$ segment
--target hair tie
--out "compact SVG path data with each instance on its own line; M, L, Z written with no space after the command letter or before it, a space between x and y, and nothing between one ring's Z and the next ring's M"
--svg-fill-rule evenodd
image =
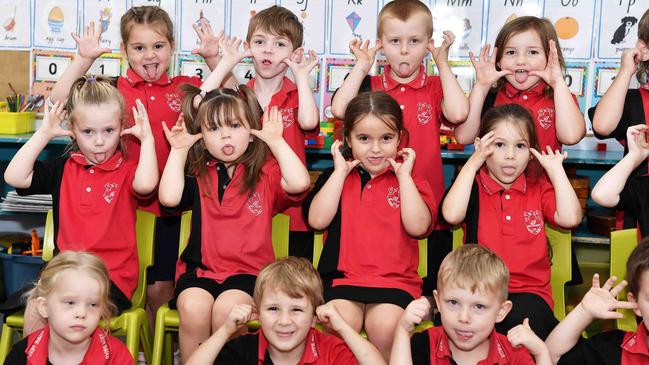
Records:
M89 76L87 77L86 78L86 82L91 83L97 81L96 77L94 76Z

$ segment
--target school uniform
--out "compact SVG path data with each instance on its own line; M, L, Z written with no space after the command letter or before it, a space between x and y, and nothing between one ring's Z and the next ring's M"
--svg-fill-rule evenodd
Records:
M35 162L31 186L26 189L16 189L19 195L44 194L52 194L53 200L54 234L55 253L69 250L90 252L100 257L108 269L110 279L127 299L127 308L131 306L128 300L132 295L137 285L138 275L138 260L135 227L137 202L148 197L139 196L133 189L133 182L137 165L136 161L125 158L119 150L104 163L97 165L89 165L81 152L73 152L66 156Z
M134 364L134 360L125 345L118 339L112 336L107 332L101 328L97 328L92 335L89 346L83 360L79 365L115 365ZM25 338L13 345L12 349L5 360L5 365L53 365L48 358L48 348L50 332L50 328L47 324L44 328L32 333Z
M488 248L498 255L508 267L510 273L509 288L510 298L514 303L513 309L503 322L496 325L498 332L503 333L521 323L524 317L530 317L530 325L540 338L545 339L557 322L552 313L553 305L550 278L551 271L547 239L545 232L545 223L556 225L554 218L556 204L554 188L545 178L531 179L522 174L514 181L509 189L504 188L490 176L487 169L483 166L477 175L473 184L466 214L464 226L465 243L478 243ZM525 305L516 304L520 299Z
M439 326L428 329L423 332L414 334L411 338L411 352L413 365L453 365L457 363L453 360L449 344L449 339L443 327ZM489 339L489 350L486 358L478 362L478 365L488 365L497 364L501 365L512 364L535 364L533 357L525 347L514 348L505 336L493 330Z
M305 194L289 195L281 188L281 172L277 161L271 158L263 166L255 191L251 194L240 192L244 182L245 165L241 164L236 166L232 178L228 177L226 167L213 161L208 163L209 182L197 176L185 176L185 185L179 206L171 208L172 211L181 211L193 208L191 230L187 246L177 263L176 273L177 279L175 298L185 289L192 287L201 287L216 297L223 291L233 288L243 290L252 296L256 276L265 265L275 260L271 239L272 216L293 204L299 204ZM175 299L170 305L175 305Z
M647 344L647 339L648 333L644 323L638 324L637 332L625 332L618 330L609 331L597 334L587 339L580 339L578 343L568 352L561 357L558 364L562 365L577 364L602 365L637 365L649 363L649 350Z
M620 195L621 196L615 210L624 211L626 216L633 216L636 220L631 227L635 228L637 226L643 238L649 236L649 204L646 203L649 201L649 175L644 175L642 176L631 176L627 181Z
M348 365L358 364L358 362L343 340L333 335L324 334L312 328L305 339L304 352L300 360L297 365L304 365L308 364L317 365L326 365L343 364ZM257 333L240 336L226 343L214 362L215 365L273 365L268 349L269 345L261 329Z
M402 226L399 195L399 183L393 170L389 168L373 178L360 166L351 171L345 180L338 208L335 217L327 229L327 236L318 269L325 284L325 300L344 299L368 303L392 303L405 308L410 301L421 296L421 280L417 273L418 261L418 240L408 235ZM437 208L432 190L427 181L414 177L415 184L431 213L433 225L436 219ZM313 199L335 170L330 168L324 171L303 203L303 211L306 217Z

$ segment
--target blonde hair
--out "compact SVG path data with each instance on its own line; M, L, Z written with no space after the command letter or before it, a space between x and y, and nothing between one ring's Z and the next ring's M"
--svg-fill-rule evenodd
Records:
M444 286L452 285L464 289L469 289L473 294L477 290L481 292L490 292L498 295L503 302L507 300L508 294L509 272L505 264L496 254L485 247L473 244L466 244L448 254L442 262L438 273L437 286L438 290L443 290Z
M303 26L296 15L286 8L274 5L255 14L250 20L246 37L246 41L249 43L255 31L260 30L264 32L288 38L294 49L301 47L303 42Z
M158 6L139 6L137 7L132 7L120 18L120 32L123 44L127 44L133 25L147 25L151 27L155 27L157 31L165 37L173 47L174 42L173 29L173 24L167 12Z
M384 21L389 18L395 18L404 22L411 18L415 14L421 14L425 16L427 24L426 34L430 37L432 37L433 29L433 25L432 14L429 8L425 4L418 0L394 0L383 7L380 12L378 18L377 36L380 38L382 36L383 32Z
M65 251L55 256L46 266L40 274L40 277L34 288L24 295L31 301L40 297L47 298L57 287L60 278L63 273L69 270L74 270L83 273L96 280L100 287L100 292L99 303L101 310L101 318L107 326L112 315L116 309L115 305L111 301L109 296L110 286L110 282L108 270L100 258L90 253L79 251Z
M265 290L269 289L281 292L292 298L299 298L306 297L313 306L314 310L318 306L324 303L323 294L323 287L322 280L310 261L304 258L294 257L288 257L279 259L263 268L256 279L253 298L255 305L259 308Z

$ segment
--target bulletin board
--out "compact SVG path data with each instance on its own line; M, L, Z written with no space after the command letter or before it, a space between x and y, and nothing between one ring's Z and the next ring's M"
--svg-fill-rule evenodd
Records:
M114 50L96 61L89 72L116 76L124 73L127 66L119 54L119 19L129 7L141 5L159 5L171 15L175 28L175 55L169 71L171 75L191 75L206 77L210 71L203 61L190 53L198 44L198 39L190 25L205 18L216 31L222 29L228 34L241 38L245 37L249 18L266 7L279 4L294 12L305 28L304 48L315 50L320 58L320 64L312 73L309 81L316 96L323 120L331 116L330 109L331 95L342 82L354 63L348 48L349 41L355 38L375 40L378 12L390 0L0 0L0 9L6 9L0 16L0 54L13 51L28 51L29 86L34 91L47 93L69 64L77 51L70 32L78 32L90 21L100 22L103 30L102 46ZM468 52L478 53L483 44L493 42L499 30L505 22L518 16L529 15L546 17L554 24L567 65L566 80L572 92L576 94L582 111L595 104L610 85L618 71L620 55L624 49L635 46L638 20L649 5L649 0L422 0L433 12L434 38L440 45L442 31L451 29L457 37L450 54L451 66L461 86L468 94L475 79ZM243 60L235 69L235 74L242 83L255 75L250 61ZM431 73L437 72L431 60L427 58L426 66ZM0 57L0 69L7 67L7 57ZM374 73L384 61L380 54Z

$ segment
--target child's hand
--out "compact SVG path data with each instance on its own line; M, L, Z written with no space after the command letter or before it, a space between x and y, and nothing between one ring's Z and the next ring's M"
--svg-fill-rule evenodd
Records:
M547 351L548 351L544 341L539 338L531 329L529 325L529 319L525 318L522 324L520 324L509 330L507 334L507 338L513 347L518 347L523 346L528 349L531 354L535 357Z
M334 305L329 302L322 305L316 308L316 315L320 323L336 332L338 332L342 329L348 325L340 315Z
M45 102L43 122L38 132L45 133L49 139L61 136L75 137L71 131L62 128L61 124L65 120L66 112L64 108L65 104L58 101L52 106L49 108L50 102L49 100Z
M632 153L640 156L643 160L649 157L649 143L647 143L647 132L649 131L649 127L645 124L632 126L627 129L627 143L630 155Z
M435 64L446 63L448 62L448 51L450 47L454 42L455 36L453 32L449 30L443 32L443 41L441 47L434 47L434 41L431 37L427 47L431 54L435 63Z
M219 42L224 36L224 32L222 31L215 35L212 30L210 23L204 20L201 20L199 25L193 22L192 27L198 35L200 42L200 47L193 49L191 53L200 56L204 59L215 57L219 61Z
M493 153L494 132L490 131L481 138L476 136L474 143L475 151L468 160L475 163L475 168L479 169L484 163Z
M562 152L558 150L553 152L551 146L546 146L546 150L542 154L534 148L530 148L531 152L545 170L546 172L550 173L554 171L563 170L563 162L567 157L567 151Z
M565 84L565 80L563 75L563 71L559 62L559 58L556 44L552 39L549 42L550 49L550 53L547 60L546 66L544 70L533 70L528 73L531 75L538 76L544 80L548 85L554 89L558 85L562 83Z
M152 141L153 135L151 129L150 124L146 110L140 99L136 99L137 110L135 106L132 109L135 124L131 128L123 129L120 135L122 136L127 135L133 135L141 141L150 138Z
M223 37L219 42L219 48L221 55L221 59L223 62L227 62L233 67L241 60L247 57L251 57L253 55L249 49L241 49L242 40L238 39L235 37L227 37Z
M223 325L226 332L231 335L238 332L240 328L244 327L249 320L253 319L253 306L249 304L235 304L232 308L226 320Z
M366 39L363 43L362 41L356 38L349 42L349 47L356 59L356 65L358 66L367 73L369 72L374 61L376 54L382 47L377 41L374 47L369 47L370 41Z
M351 170L357 166L361 162L359 160L347 161L342 154L340 150L341 146L342 146L342 142L338 140L335 140L331 147L331 152L333 157L334 163L334 171L340 171L344 172L345 176L347 176Z
M264 114L264 119L261 130L251 129L250 133L263 141L268 145L272 143L283 139L282 136L284 127L283 126L281 113L275 105L268 112Z
M404 311L399 321L399 325L405 330L409 333L413 331L415 326L420 323L430 312L431 306L429 300L423 297L410 302Z
M580 308L585 311L590 318L609 319L618 319L624 316L615 310L620 309L637 309L637 304L625 301L618 301L615 297L626 287L627 283L624 279L614 287L614 284L617 279L614 275L610 277L600 289L599 274L593 274L592 285L590 289L584 296L582 300L576 309Z
M172 149L185 150L189 150L196 142L202 138L202 134L198 133L194 135L188 133L184 120L182 112L178 118L177 122L170 130L167 125L165 121L162 122L163 126L163 130L168 141Z
M509 70L505 70L497 71L496 66L496 61L497 47L494 47L493 53L490 56L490 50L491 46L489 44L485 44L482 48L479 57L479 63L475 58L473 52L469 52L470 59L476 73L476 83L486 88L490 88L494 83L502 77L513 74L513 72Z
M403 157L403 162L398 163L392 158L387 159L394 171L397 176L402 175L410 176L413 168L416 156L415 151L411 148L404 148L398 152L398 156Z
M104 48L100 47L100 40L102 32L101 22L98 23L95 31L94 21L92 21L87 25L85 27L83 37L79 37L75 32L71 33L72 38L74 39L78 47L78 53L81 57L93 60L101 56L102 54L111 52L110 48Z
M309 74L318 63L319 59L315 51L310 49L308 53L309 57L305 57L303 52L297 56L295 61L287 57L283 62L287 64L291 70L296 80L300 79L303 80L308 80Z
M641 51L637 48L629 48L624 50L621 56L620 64L621 63L620 73L627 72L631 74L635 73L637 65L641 62Z

